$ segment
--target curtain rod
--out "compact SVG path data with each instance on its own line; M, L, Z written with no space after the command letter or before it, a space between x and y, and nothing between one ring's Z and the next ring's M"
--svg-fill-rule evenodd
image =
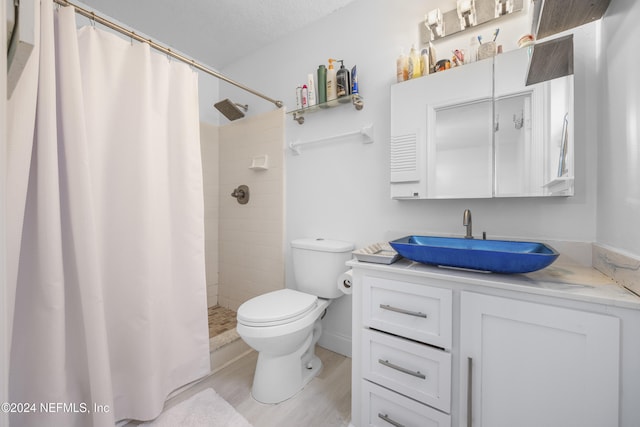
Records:
M151 47L171 57L179 60L190 65L195 68L237 87L252 94L262 98L272 103L279 108L283 107L283 102L279 100L275 100L262 94L215 71L166 47L159 44L150 39L147 39L109 20L66 0L52 0L56 3L62 6L70 6L74 8L76 13L88 18L120 33L140 42L146 43Z

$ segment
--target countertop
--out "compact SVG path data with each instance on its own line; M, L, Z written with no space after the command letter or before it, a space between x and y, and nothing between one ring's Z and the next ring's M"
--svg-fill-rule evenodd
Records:
M633 293L592 267L583 266L561 256L554 264L537 272L522 274L503 274L468 271L427 265L403 259L389 265L361 262L354 259L345 264L353 268L404 274L410 276L460 282L468 284L486 286L501 289L516 291L614 306L619 307L640 310L640 297Z

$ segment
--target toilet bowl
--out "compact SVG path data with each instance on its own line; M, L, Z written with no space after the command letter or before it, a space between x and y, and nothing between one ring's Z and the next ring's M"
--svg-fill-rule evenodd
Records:
M265 294L250 300L251 304L242 306L238 311L237 332L245 342L259 353L251 395L258 401L264 403L279 403L289 398L304 387L322 369L322 364L313 351L321 333L321 316L329 305L331 301L289 289L284 289ZM279 312L275 316L271 313L265 312L267 307Z
M246 343L258 352L258 356L252 389L252 395L258 402L273 404L287 400L303 388L322 369L322 363L315 353L315 346L322 332L321 320L332 299L342 295L337 289L337 278L345 268L345 262L351 258L353 243L320 239L299 239L292 242L293 264L297 289L283 289L271 292L252 298L241 305L237 312L237 332Z

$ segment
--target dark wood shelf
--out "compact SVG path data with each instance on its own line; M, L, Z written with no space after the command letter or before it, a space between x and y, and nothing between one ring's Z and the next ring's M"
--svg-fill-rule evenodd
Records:
M561 37L533 45L533 54L530 61L527 77L526 86L573 74L573 34Z

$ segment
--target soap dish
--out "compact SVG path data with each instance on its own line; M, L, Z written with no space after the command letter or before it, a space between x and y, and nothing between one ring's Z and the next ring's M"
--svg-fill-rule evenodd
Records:
M382 264L391 264L398 260L401 256L386 242L382 243L378 243L356 250L352 252L358 261Z

